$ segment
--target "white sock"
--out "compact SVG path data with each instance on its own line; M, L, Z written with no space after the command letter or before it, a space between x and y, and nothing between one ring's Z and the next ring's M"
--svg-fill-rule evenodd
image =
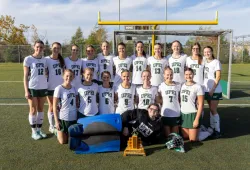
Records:
M211 133L207 131L199 131L198 138L199 141L203 141L204 140L209 136L211 135Z
M214 120L214 125L215 131L220 132L220 118L218 113L214 115L213 114Z
M37 131L40 131L43 123L44 113L45 112L37 112Z
M48 119L50 127L50 128L54 128L55 124L54 120L54 116L53 112L48 112Z
M215 128L214 121L214 117L210 111L210 126L213 130Z
M28 117L30 125L31 125L32 133L36 133L36 115L33 115L29 114L29 117Z

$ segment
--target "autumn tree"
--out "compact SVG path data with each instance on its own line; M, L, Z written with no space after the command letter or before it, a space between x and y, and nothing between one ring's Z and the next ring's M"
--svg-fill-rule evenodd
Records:
M18 45L23 44L28 44L27 40L24 35L24 31L25 33L27 31L29 27L24 25L25 24L21 24L18 26L15 25L15 18L8 15L5 16L1 15L0 20L0 42L3 42L8 45L9 44L13 45L18 44Z

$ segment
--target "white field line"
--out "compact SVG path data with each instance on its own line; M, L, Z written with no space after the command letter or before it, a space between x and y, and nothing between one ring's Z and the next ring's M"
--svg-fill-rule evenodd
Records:
M23 106L28 105L28 103L0 103L0 106ZM250 104L219 104L219 106L237 106L242 107L247 106L245 107L250 107ZM205 104L205 106L208 106L208 104ZM44 105L49 105L47 103Z
M20 83L24 81L22 81L0 81L0 83Z

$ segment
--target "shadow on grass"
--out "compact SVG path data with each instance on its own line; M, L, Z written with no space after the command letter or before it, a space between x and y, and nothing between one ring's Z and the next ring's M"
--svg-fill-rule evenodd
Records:
M152 154L163 149L167 149L165 146L165 144L163 144L160 146L158 145L154 147L152 147L153 145L149 148L145 148L145 151L147 156Z
M250 108L248 107L222 107L217 109L220 116L221 127L221 131L223 134L222 138L231 138L248 135L250 134L250 130L249 126L250 122L250 114L249 112ZM205 109L205 113L203 121L205 125L209 126L209 110L207 109Z
M239 98L246 97L250 97L250 94L245 92L241 90L235 90L231 91L230 95L231 99Z

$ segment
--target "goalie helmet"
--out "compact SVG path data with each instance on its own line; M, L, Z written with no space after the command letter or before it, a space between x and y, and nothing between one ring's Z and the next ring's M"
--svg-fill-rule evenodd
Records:
M176 133L172 133L170 134L169 135L166 143L166 147L169 149L174 149L176 151L184 153L185 152L184 147L184 142L182 137Z

